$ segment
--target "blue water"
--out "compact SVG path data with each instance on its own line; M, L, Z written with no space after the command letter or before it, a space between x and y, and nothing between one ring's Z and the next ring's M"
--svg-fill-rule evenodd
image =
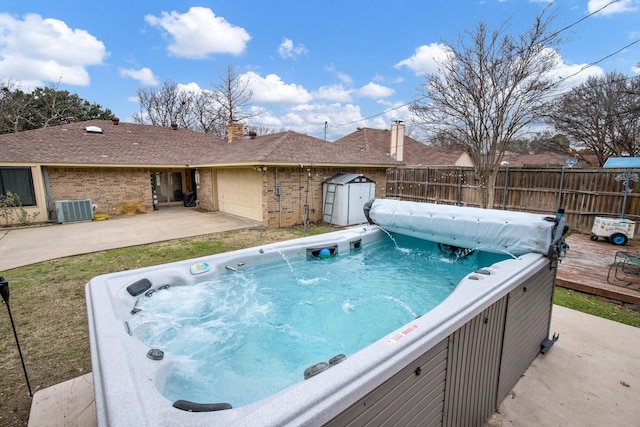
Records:
M393 235L397 245L388 237L350 253L342 253L330 259L308 260L302 257L260 266L248 266L208 281L189 286L174 286L140 299L136 306L144 311L135 315L130 323L136 336L150 347L162 349L175 362L162 393L170 401L181 399L202 403L226 402L238 407L259 400L302 380L305 368L342 353L349 356L433 308L446 298L465 275L481 266L488 266L508 256L478 252L464 258L442 252L432 243L400 235Z

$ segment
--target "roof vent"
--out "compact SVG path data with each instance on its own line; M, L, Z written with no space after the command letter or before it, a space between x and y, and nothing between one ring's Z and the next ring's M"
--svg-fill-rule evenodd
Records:
M102 134L103 132L102 128L101 128L97 126L87 126L85 129L87 133L97 133Z
M175 130L178 128L178 124L174 122L172 124L171 122L171 127L174 131Z
M119 120L120 120L118 117L114 116L111 119L111 120L113 124L113 125L117 125L119 124Z

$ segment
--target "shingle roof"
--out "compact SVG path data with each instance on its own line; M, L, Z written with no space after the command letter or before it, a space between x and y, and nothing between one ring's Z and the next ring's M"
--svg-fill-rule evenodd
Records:
M374 152L365 151L358 148L336 142L330 142L292 131L288 131L280 133L263 135L253 139L247 138L235 139L216 153L211 153L202 159L205 163L213 162L217 163L234 162L255 162L283 164L288 163L340 164L359 165L398 165L399 163L384 155Z
M555 167L560 167L565 166L565 161L570 155L552 152L546 152L530 154L523 154L507 152L503 157L503 161L507 161L510 167L528 167L532 168Z
M27 163L85 165L185 165L197 159L197 150L213 150L225 142L210 136L185 129L174 129L167 127L122 123L115 125L109 120L92 120L3 135L0 135L0 161L16 163L20 162ZM86 128L93 126L102 129L102 133L87 132Z
M414 166L448 166L453 165L464 153L459 150L453 150L436 147L430 147L406 135L404 137L403 158L402 163ZM362 150L368 152L373 152L388 156L390 149L391 132L387 130L368 128L359 128L358 130L340 139L336 142L360 148Z
M207 166L255 163L303 164L336 164L389 166L397 163L385 156L326 141L291 131L261 136L254 139L236 139L231 142L186 129L126 123L120 122L117 126L108 120L92 120L16 133L0 135L0 163L30 163L64 165L90 165ZM87 132L87 127L101 127L102 133Z

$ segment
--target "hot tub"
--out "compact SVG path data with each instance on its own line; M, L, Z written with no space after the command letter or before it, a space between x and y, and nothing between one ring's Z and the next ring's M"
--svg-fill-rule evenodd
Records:
M296 425L410 424L478 425L486 420L539 352L547 349L553 341L548 338L556 264L565 247L562 237L565 231L564 219L538 215L374 199L365 209L370 223L332 233L142 269L108 274L94 278L87 284L86 293L98 425L201 426L218 425L269 426ZM162 393L176 360L143 343L133 326L140 298L160 292L168 285L188 288L209 279L231 274L248 266L277 264L286 268L286 261L302 258L315 263L326 257L345 257L356 251L365 251L381 239L390 239L396 235L434 241L443 249L461 256L477 251L509 254L509 259L469 271L440 304L381 337L370 345L340 359L340 363L311 367L321 372L293 384L264 398L236 407L225 402L201 402L169 399Z

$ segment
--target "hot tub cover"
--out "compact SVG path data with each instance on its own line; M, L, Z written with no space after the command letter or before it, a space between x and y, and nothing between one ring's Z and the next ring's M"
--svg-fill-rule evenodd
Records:
M375 224L390 232L394 232L461 248L476 249L491 252L506 253L518 256L531 252L541 253L556 260L566 248L563 236L568 229L564 219L553 216L501 210L486 209L384 199L374 199L365 205L365 214L371 224Z

